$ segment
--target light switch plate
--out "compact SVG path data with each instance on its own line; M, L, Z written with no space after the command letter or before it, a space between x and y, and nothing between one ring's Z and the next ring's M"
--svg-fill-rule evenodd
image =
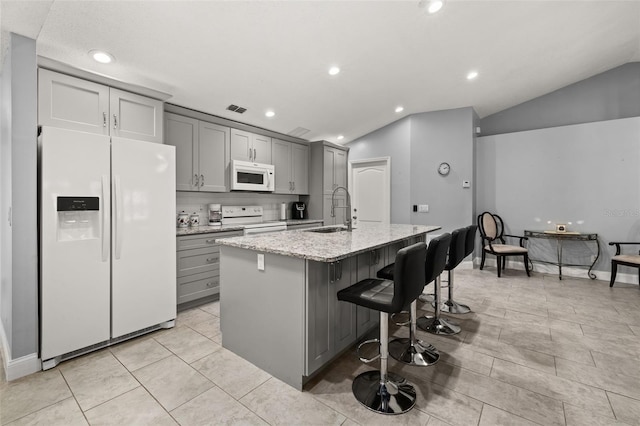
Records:
M257 266L258 270L263 271L265 270L265 261L264 254L260 253L258 253L257 256Z

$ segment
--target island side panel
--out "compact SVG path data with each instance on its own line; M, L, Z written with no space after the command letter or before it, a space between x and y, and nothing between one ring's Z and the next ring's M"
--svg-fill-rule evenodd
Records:
M226 246L222 246L220 252L220 300L222 345L238 355L297 389L302 390L304 370L304 335L303 330L305 319L304 309L305 303L305 260L297 258ZM257 254L263 254L265 258L265 271L258 270Z

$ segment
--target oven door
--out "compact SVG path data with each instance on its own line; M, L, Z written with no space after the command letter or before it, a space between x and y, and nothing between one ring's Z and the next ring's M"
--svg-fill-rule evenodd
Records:
M265 192L274 190L274 173L273 166L269 165L261 165L253 163L234 160L232 167L232 182L231 189L234 190L257 191L261 191Z

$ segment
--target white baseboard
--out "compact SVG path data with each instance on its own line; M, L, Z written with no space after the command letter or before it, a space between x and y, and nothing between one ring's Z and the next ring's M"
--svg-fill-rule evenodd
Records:
M10 358L8 341L4 332L4 327L0 326L0 336L3 353L3 364L6 380L11 381L23 377L41 370L41 361L38 357L37 353L30 354L16 359L12 359Z
M587 274L589 267L572 267L562 266L562 276L577 278L589 278ZM637 273L624 273L618 272L616 275L616 283L638 284L638 277ZM558 267L555 265L538 263L534 262L534 271L545 274L558 275ZM611 277L611 271L595 270L591 272L595 274L598 280L609 282ZM507 259L507 267L524 270L524 262ZM496 269L497 265L495 257L490 258L488 256L485 260L485 265ZM481 257L475 257L472 265L479 267L481 261Z

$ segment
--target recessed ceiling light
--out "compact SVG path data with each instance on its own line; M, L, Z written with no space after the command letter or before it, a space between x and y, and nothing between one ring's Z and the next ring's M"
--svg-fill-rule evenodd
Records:
M98 50L91 50L89 53L95 61L105 64L107 64L115 60L113 56L107 52Z
M270 118L275 116L275 112L270 110L265 113L265 116Z
M478 76L478 72L476 71L472 71L468 73L466 77L468 80L472 80L476 78Z
M343 135L339 135L338 137L337 135L337 140L341 140L345 138L344 137Z
M340 72L340 68L336 66L334 66L330 68L328 72L329 72L330 75L336 75Z
M402 112L405 109L401 106L397 106L395 109L395 112L398 113Z
M418 4L419 7L424 10L429 14L434 14L441 10L444 4L444 0L421 0Z

